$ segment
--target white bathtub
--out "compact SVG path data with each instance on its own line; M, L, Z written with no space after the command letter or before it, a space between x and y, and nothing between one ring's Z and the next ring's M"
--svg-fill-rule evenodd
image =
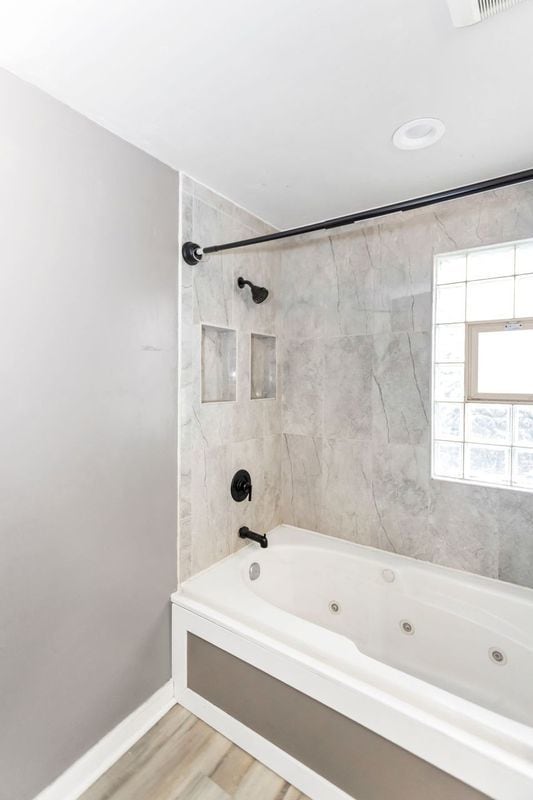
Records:
M178 700L317 800L345 798L349 796L195 694L187 687L186 636L189 631L339 712L495 800L533 800L533 594L531 590L364 547L289 526L281 526L270 533L267 550L252 544L188 581L173 595L174 681ZM250 565L257 564L261 575L255 581L250 578Z

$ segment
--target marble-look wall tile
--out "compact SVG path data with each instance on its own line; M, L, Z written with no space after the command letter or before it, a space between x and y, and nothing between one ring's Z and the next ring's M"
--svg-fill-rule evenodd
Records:
M265 425L265 414L259 403L253 401L248 398L233 405L230 426L227 430L228 438L235 442L243 441L260 438L265 435L270 435Z
M178 399L178 545L177 549L178 559L178 583L190 572L191 554L190 545L192 502L192 474L190 453L192 449L192 417L193 381L192 356L193 346L193 301L192 268L180 259L178 282L179 314L179 324L180 328L178 364L179 368ZM184 190L182 175L180 178L180 218L182 240L191 239L193 228L193 195Z
M431 332L432 306L432 297L431 292L426 292L418 295L410 295L392 299L391 304L391 328L393 332Z
M178 398L178 403L180 407L179 422L178 455L178 510L180 518L189 518L191 513L192 469L192 460L189 455L192 451L192 412L191 387L181 388ZM186 457L181 457L184 452Z
M533 588L533 495L525 492L498 490L499 498L499 553L498 576L501 580L514 582L527 587Z
M286 433L313 436L322 436L323 396L323 342L318 339L293 339L285 338L282 344L282 407L283 430Z
M389 267L387 270L377 268L373 270L373 305L374 309L372 330L375 334L391 332L392 328L392 312L394 299L405 297L410 290L406 267L402 264Z
M431 262L433 251L433 233L424 221L414 217L407 227L403 215L394 215L381 222L370 224L365 230L370 257L375 270L375 297L387 306L393 298L411 294L415 295L431 290L431 275L426 266Z
M275 246L209 257L193 267L180 263L180 331L179 464L179 514L178 553L180 582L243 546L237 528L244 524L265 532L281 521L281 400L250 400L250 331L276 335L278 323L280 253ZM249 237L271 230L265 223L186 176L182 176L181 215L181 238L205 245ZM201 360L202 350L202 325L235 329L237 338L236 399L229 402L227 392L219 392L227 402L202 402ZM231 477L240 467L249 469L254 485L252 503L235 504L230 494ZM239 290L235 282L241 273L251 280L270 289L269 299L261 305L253 304L249 291ZM209 379L216 377L214 364L205 363Z
M255 235L271 232L276 229L228 198L184 173L181 173L182 186L182 190L210 206L219 213L231 218L235 219L236 222L246 226L252 230Z
M365 442L339 439L324 439L322 448L323 472L321 488L320 519L320 531L326 534L373 546L379 546L377 514L373 494L372 467L372 452Z
M429 454L427 448L403 444L376 444L373 451L372 488L378 526L377 531L379 547L406 555L422 558L427 557L425 543L428 521L429 493Z
M420 445L428 442L429 436L430 374L431 358L430 354L431 338L428 333L390 333L374 337L373 390L372 404L374 437L379 442Z
M221 446L205 449L195 455L192 473L192 497L191 570L192 574L204 569L232 552L232 509L229 489L231 480L230 467L230 446Z
M233 304L235 319L235 323L241 331L251 331L272 335L276 332L279 294L280 254L274 245L264 249L253 247L241 251L237 251L232 255L233 269ZM256 285L266 288L269 293L267 298L260 304L254 303L250 288L246 286L240 290L237 283L240 276Z
M280 435L282 432L282 405L280 396L280 390L278 387L278 397L274 400L270 399L264 401L259 404L259 408L262 413L263 425L263 432L264 436L269 436Z
M232 428L235 412L233 403L221 403L205 404L194 402L192 415L192 441L191 454L197 453L209 448L228 444L232 439Z
M533 229L533 182L362 224L285 243L281 254L279 327L281 362L283 456L282 519L415 557L533 587L533 494L430 480L429 456L433 258L438 253L531 237ZM371 350L372 370L368 373L367 350Z
M243 207L235 203L231 203L233 217L252 232L252 235L266 234L277 231L277 228L267 221L260 218Z
M192 573L192 520L190 516L179 518L178 537L178 583L188 579Z
M190 240L193 234L193 217L194 199L193 195L185 190L182 185L180 192L181 236L182 242ZM193 267L183 262L180 267L180 274L179 278L182 288L192 289L192 283Z
M359 439L370 439L372 430L371 413L373 348L371 336L345 336L340 338L328 339L324 342L323 421L323 435L328 438Z
M425 210L424 218L428 219L428 227L433 219L435 236L434 241L434 252L445 252L472 247L489 245L517 239L530 237L533 229L533 189L530 183L496 190L450 202Z
M262 518L261 523L265 532L282 523L281 506L281 494L282 478L281 469L282 437L278 435L263 438L263 463L264 475L263 496L262 500L263 504Z
M232 260L216 254L212 254L204 258L193 269L194 322L229 327L233 326L233 299L234 293ZM193 209L193 239L200 243L225 241L231 229L226 219L210 206L195 199Z
M283 330L286 336L305 338L325 336L360 335L391 331L393 304L409 296L428 295L431 287L431 271L426 266L432 262L432 233L419 223L414 242L396 226L393 232L384 224L334 232L327 236L322 234L320 238L303 238L283 252L281 258L282 303L281 314ZM417 317L428 310L416 308Z
M284 434L282 445L282 516L284 522L312 530L319 530L321 514L322 458L322 439L318 437Z
M489 488L442 481L432 481L429 516L428 539L429 559L443 565L485 575L489 577L498 577L499 547L499 500L498 491Z
M281 256L280 283L279 297L280 301L280 322L285 338L316 338L322 336L326 329L326 316L329 303L328 299L331 295L331 281L329 280L331 252L328 240L322 236L287 241Z
M323 272L328 278L328 290L323 296L327 304L325 324L325 335L334 337L345 335L359 335L372 333L374 329L374 281L373 270L364 230L355 230L349 234L345 232L333 234L327 237L330 249L329 258L323 267Z

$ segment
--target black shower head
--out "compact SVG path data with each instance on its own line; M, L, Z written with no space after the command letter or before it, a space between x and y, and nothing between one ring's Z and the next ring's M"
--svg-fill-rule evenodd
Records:
M256 286L249 281L239 276L237 283L241 290L246 285L250 286L253 302L259 304L265 301L269 294L268 290L265 288Z
M263 287L252 286L251 288L252 298L255 303L259 304L265 301L268 297L269 293L267 289Z

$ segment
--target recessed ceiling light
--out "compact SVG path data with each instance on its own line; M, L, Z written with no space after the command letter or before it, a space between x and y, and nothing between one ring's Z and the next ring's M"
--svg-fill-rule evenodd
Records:
M405 123L396 130L393 136L393 144L398 148L404 150L409 150L420 149L431 146L439 140L443 135L445 131L445 126L441 120L434 118L418 118Z

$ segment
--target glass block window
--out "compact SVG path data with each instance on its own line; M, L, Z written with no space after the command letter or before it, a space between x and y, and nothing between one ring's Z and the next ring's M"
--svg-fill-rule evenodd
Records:
M435 258L433 332L432 476L436 478L533 491L533 240L440 255Z

